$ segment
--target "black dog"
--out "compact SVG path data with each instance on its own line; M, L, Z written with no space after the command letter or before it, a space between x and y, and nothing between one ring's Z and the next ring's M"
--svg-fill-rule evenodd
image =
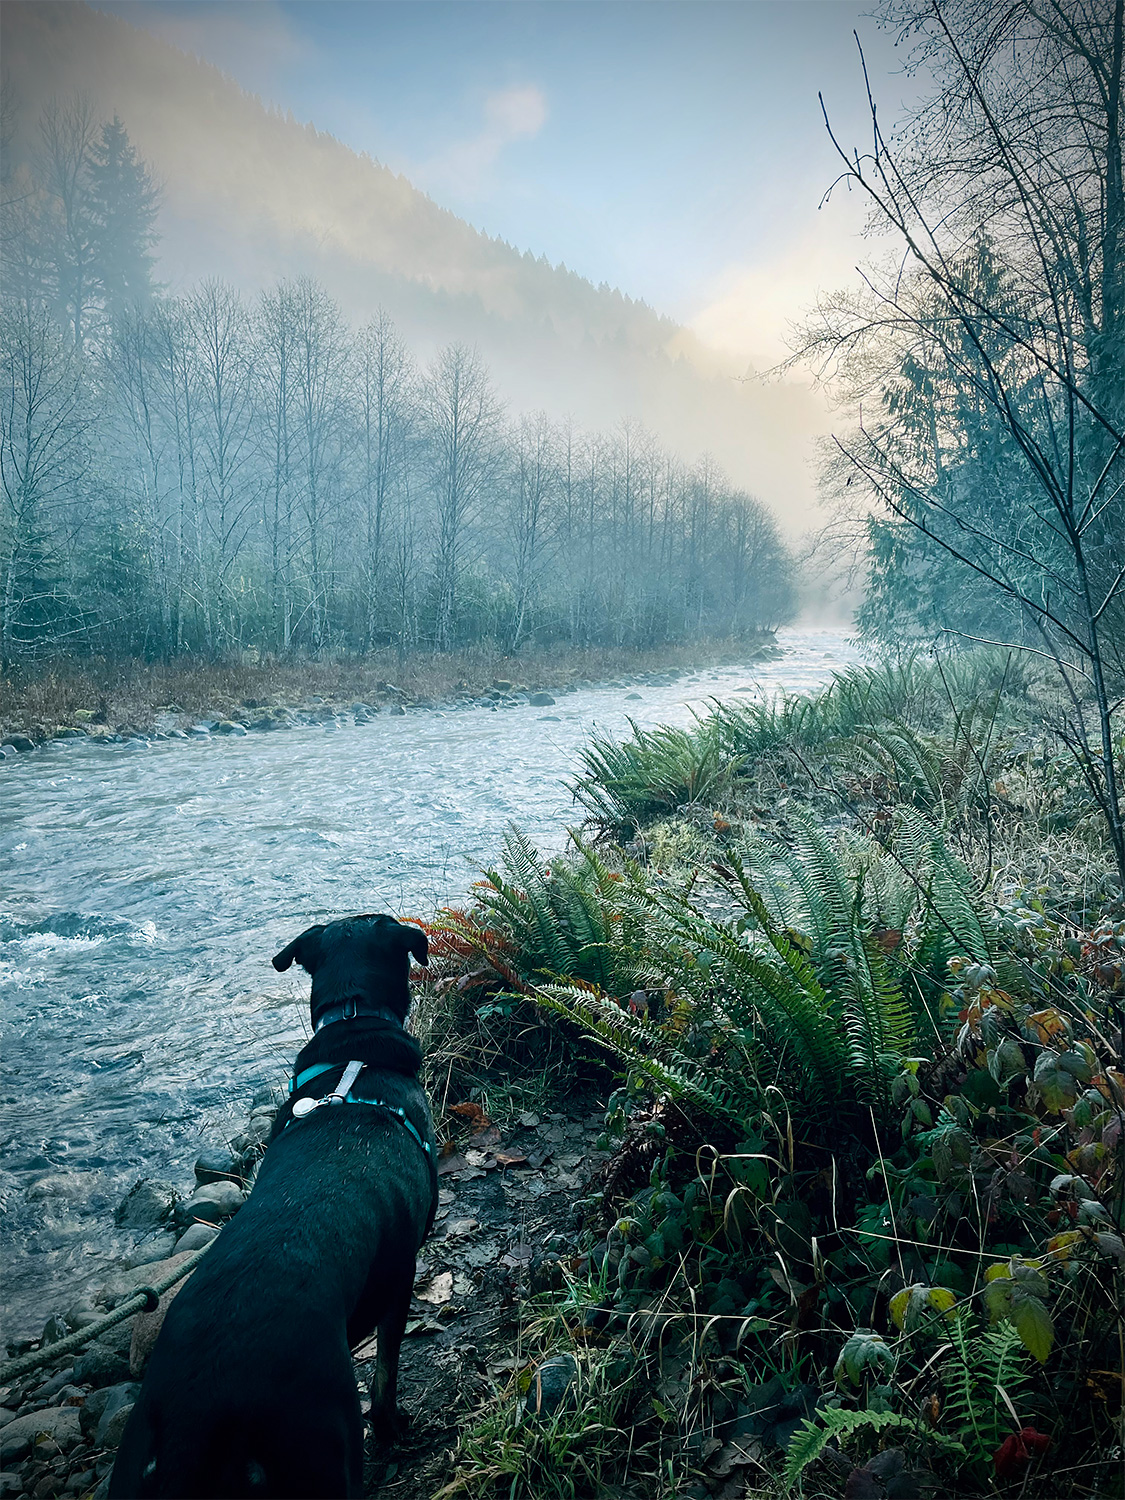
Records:
M371 1421L378 1437L388 1439L399 1431L396 1391L399 1348L408 1312L417 1251L433 1223L437 1184L432 1119L418 1078L421 1050L402 1028L409 1004L410 954L427 963L426 934L384 915L365 915L310 928L272 960L279 971L297 962L311 974L313 1037L296 1059L293 1093L278 1115L253 1191L237 1216L227 1224L169 1309L120 1445L109 1489L111 1500L145 1497L349 1497L363 1494L363 1424L350 1351L378 1329L377 1367L372 1386Z

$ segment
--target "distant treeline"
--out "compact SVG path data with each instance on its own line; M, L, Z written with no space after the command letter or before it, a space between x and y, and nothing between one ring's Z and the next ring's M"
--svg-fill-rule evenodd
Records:
M421 369L386 315L352 328L322 286L307 278L285 280L250 302L229 285L207 280L180 298L161 295L151 279L156 193L119 120L99 128L77 102L45 115L35 169L5 187L2 331L2 653L7 664L64 652L156 656L201 653L220 657L251 648L278 654L360 651L390 644L443 650L485 639L515 650L528 641L649 646L703 636L738 636L781 623L794 612L793 565L770 513L705 459L690 467L663 452L649 432L626 422L609 434L588 434L545 415L509 416L475 350L451 345Z

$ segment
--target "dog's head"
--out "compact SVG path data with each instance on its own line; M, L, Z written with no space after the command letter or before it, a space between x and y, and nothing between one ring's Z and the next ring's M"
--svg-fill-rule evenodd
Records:
M391 1011L402 1021L409 1008L409 975L411 954L424 966L428 961L428 939L421 929L400 923L388 914L365 914L311 927L297 937L271 960L280 973L296 962L312 976L311 1010L314 1027L319 1013L331 1005L357 1000Z

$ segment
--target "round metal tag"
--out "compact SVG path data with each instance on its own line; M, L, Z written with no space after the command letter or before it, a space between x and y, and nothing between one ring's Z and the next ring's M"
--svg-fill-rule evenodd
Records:
M318 1106L321 1101L317 1099L306 1096L296 1101L292 1108L292 1114L294 1118L301 1118L309 1113Z

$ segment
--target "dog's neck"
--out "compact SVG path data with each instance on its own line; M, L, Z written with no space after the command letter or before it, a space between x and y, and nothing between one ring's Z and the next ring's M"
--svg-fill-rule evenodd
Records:
M388 1020L401 1029L403 1025L402 1017L388 1008L371 1004L352 997L345 1001L328 1006L319 1012L314 1024L314 1034L328 1026L339 1022L361 1018Z

